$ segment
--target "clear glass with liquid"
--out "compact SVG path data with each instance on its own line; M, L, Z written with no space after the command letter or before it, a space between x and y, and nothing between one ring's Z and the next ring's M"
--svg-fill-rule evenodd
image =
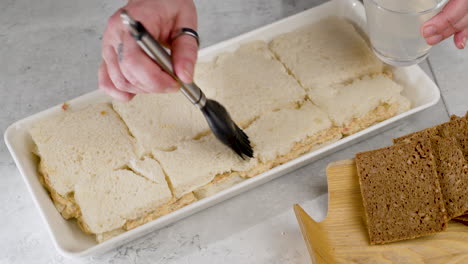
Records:
M398 66L407 66L419 63L426 58L429 53L431 46L427 44L421 33L420 28L423 23L433 17L441 10L448 0L364 0L366 12L368 32L374 53L383 61L391 65Z

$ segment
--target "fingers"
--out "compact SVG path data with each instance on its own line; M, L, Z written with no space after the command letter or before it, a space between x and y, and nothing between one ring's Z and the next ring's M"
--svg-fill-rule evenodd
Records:
M102 50L102 55L104 62L99 71L100 81L100 88L119 100L128 100L132 97L131 94L149 93L160 92L174 92L178 90L178 83L171 77L167 74L153 61L145 54L128 32L128 29L120 22L120 9L109 19L107 27L103 37Z
M134 95L130 93L118 90L114 85L110 78L108 74L108 70L106 65L104 61L99 68L98 75L98 80L99 88L106 93L117 100L122 101L128 101L132 99Z
M175 73L183 82L188 83L193 82L193 77L195 64L198 52L198 45L196 40L194 37L187 35L183 35L176 38L171 44L172 57ZM197 30L197 18L195 6L192 2L183 6L175 22L174 30L179 30L184 27L185 27Z
M174 40L172 44L172 57L174 66L174 70L176 74L183 82L188 83L193 82L193 77L195 64L197 57L198 50L198 46L196 41L193 37L186 35L182 35Z
M462 49L464 49L466 45L466 41L468 38L468 28L465 28L463 31L459 32L454 35L454 42L457 48Z
M107 46L103 47L102 56L103 54L103 59L106 65L108 75L113 84L114 84L115 88L121 91L135 94L143 92L134 85L128 81L126 77L123 75L119 64L118 57L123 55L117 55L113 47Z
M172 77L167 74L150 58L143 51L129 34L123 34L122 39L122 52L121 59L119 63L123 76L132 84L149 93L162 92L176 92L178 89L178 84Z
M440 13L435 16L431 19L423 24L421 28L422 34L426 41L430 45L434 45L454 34L462 31L466 28L468 28L468 0L450 0Z

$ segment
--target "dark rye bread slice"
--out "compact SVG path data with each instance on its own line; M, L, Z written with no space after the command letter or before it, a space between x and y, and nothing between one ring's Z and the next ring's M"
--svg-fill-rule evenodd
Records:
M468 211L468 162L465 155L462 150L460 142L465 132L466 118L452 117L451 121L434 127L410 134L410 136L394 139L394 143L424 140L431 140L434 155L436 163L436 167L448 217L450 219L461 215Z
M437 173L443 196L448 219L450 219L464 214L468 209L468 163L459 147L458 143L454 137L446 137L435 136L431 138L431 142L435 159Z
M414 238L442 231L446 228L447 219L442 196L435 168L435 163L430 142L426 140L419 142L404 143L366 152L359 153L355 156L361 191L367 222L367 226L371 244L382 244L395 241Z
M393 138L394 143L398 143L402 141L410 138L421 133L428 133L432 135L439 135L443 137L455 137L464 155L466 160L468 161L468 111L465 116L461 117L456 116L452 114L450 121L421 131L416 132L394 139Z
M410 142L412 138L428 137L426 138L428 138L432 136L438 135L438 133L437 126L429 128L423 130L411 133L397 138L393 138L393 143L396 144L406 142L406 143Z
M433 127L412 133L406 135L398 138L393 139L393 143L399 143L405 140L410 139L421 134L437 135L444 136L452 136L456 138L465 155L468 154L468 112L464 117L459 117L452 114L450 121L437 125Z
M455 137L463 153L466 160L468 161L468 114L463 117L453 117L452 115L451 121L440 125L436 127L439 134L443 137Z

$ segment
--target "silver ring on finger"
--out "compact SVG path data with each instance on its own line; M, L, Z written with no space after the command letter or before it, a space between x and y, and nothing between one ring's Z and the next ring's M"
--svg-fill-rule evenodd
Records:
M200 45L200 39L198 33L194 30L190 28L185 28L185 27L176 31L173 35L171 39L171 43L173 41L177 38L183 35L187 35L192 37L195 38L198 48Z

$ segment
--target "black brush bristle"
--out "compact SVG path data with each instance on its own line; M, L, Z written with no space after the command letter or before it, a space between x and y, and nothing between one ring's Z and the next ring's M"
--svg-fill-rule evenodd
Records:
M248 137L245 132L236 125L224 107L219 103L213 100L207 99L205 106L201 109L204 114L207 121L211 129L216 137L223 143L229 147L241 157L244 159L244 156L253 157L253 150L250 144Z

